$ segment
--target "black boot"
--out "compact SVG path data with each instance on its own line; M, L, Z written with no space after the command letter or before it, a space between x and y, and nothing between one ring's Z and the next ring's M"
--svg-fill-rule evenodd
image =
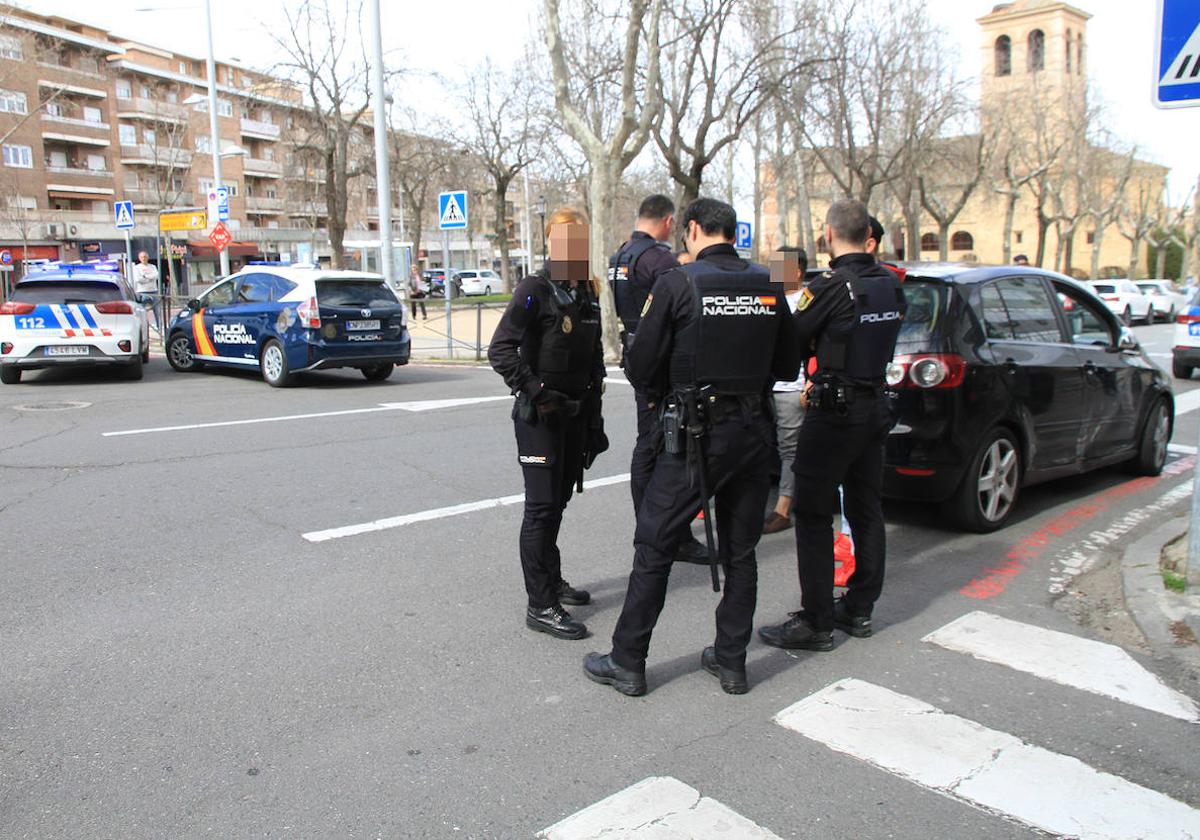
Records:
M779 625L761 627L758 633L763 642L769 645L786 649L799 649L815 651L828 651L833 649L832 631L821 631L813 628L801 611L792 614L790 619Z
M701 662L702 668L719 679L722 690L729 694L737 695L744 694L748 691L748 683L745 668L737 669L729 668L719 665L714 647L710 646L705 648L702 653Z
M603 655L592 651L585 657L584 668L586 675L595 682L612 686L616 691L629 696L640 696L646 693L647 688L644 674L622 668L612 660L611 654Z
M871 615L859 615L853 614L847 609L844 597L835 600L833 622L835 627L856 638L869 638L872 634Z
M570 614L560 605L556 604L550 607L542 609L531 607L527 608L526 623L529 628L560 638L572 640L581 639L587 636L588 632L586 627L583 623L572 618Z
M709 558L706 544L690 535L677 549L674 560L680 562L709 566Z
M590 603L590 593L585 590L574 589L569 583L563 580L560 584L558 596L561 604L576 606L586 605Z

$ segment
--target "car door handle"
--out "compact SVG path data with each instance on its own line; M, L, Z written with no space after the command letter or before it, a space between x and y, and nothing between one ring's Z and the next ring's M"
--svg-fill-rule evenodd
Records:
M1083 364L1082 368L1085 374L1097 374L1098 369L1094 362L1089 360Z
M1018 371L1019 366L1013 358L1007 358L1004 363L1006 370L1010 373L1014 373Z

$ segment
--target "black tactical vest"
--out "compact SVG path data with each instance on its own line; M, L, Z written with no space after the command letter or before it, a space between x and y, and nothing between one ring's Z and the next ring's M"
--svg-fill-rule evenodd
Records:
M892 359L896 342L907 306L900 284L892 272L878 266L858 277L846 271L834 273L837 279L845 281L843 286L831 288L827 294L848 294L854 305L853 322L847 327L830 327L823 332L817 344L818 373L875 382L883 379L887 366Z
M769 385L779 323L775 305L783 293L781 285L770 283L769 271L751 263L741 270L726 272L704 259L680 267L691 282L694 295L694 318L676 334L670 362L671 388L677 390L710 386L719 395L762 395Z
M610 257L608 279L614 298L615 308L626 332L635 333L640 319L642 310L651 289L649 285L639 282L635 272L636 265L641 256L654 247L666 247L651 237L637 237L626 242L617 253Z
M548 290L545 315L550 315L542 321L544 332L540 335L535 370L545 387L575 396L582 394L589 386L595 361L596 343L600 328L600 307L588 284L581 284L573 291L543 277Z

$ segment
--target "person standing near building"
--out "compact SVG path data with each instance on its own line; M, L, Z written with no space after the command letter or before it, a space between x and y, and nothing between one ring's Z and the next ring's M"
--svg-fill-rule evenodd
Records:
M671 252L668 243L673 233L675 206L671 199L661 194L647 196L640 204L635 229L631 236L609 260L609 281L613 294L615 308L621 323L621 340L623 361L634 340L645 304L657 279L680 264ZM630 463L630 484L635 516L654 466L660 435L654 411L650 408L644 391L635 388L637 432ZM691 534L690 524L685 526L685 537L680 546L678 559L688 562L708 564L706 548Z
M609 654L591 653L584 660L586 676L630 696L646 692L645 667L651 636L665 600L670 571L683 530L708 497L715 497L719 558L724 571L724 591L716 612L716 642L701 653L701 667L718 678L726 693L741 694L748 690L745 663L757 593L756 547L769 491L771 420L767 400L772 379L795 379L800 361L796 329L780 290L763 267L741 259L733 248L737 217L731 205L704 197L690 203L682 215L687 247L696 261L662 275L648 301L625 366L629 378L659 414L663 442L637 513L633 567Z
M425 293L422 282L422 275L418 265L412 264L408 284L408 294L412 320L416 319L417 306L420 306L423 321L428 319L425 300Z
M517 286L487 350L489 361L517 398L512 412L519 462L524 477L525 501L518 545L527 595L526 623L529 628L561 639L579 639L587 636L587 626L572 617L563 605L586 605L590 600L589 592L571 587L562 577L558 538L564 510L583 471L607 446L601 418L601 395L605 369L601 344L599 303L589 272L587 227L580 212L566 208L553 212L546 222L550 258L541 270L523 279Z
M857 637L870 637L873 606L880 595L884 579L885 535L881 500L884 446L893 419L884 390L885 369L892 357L906 306L898 278L868 253L869 219L865 205L845 198L834 203L827 214L824 234L832 255L831 269L806 285L795 317L803 354L817 358L817 367L806 394L806 412L798 439L794 468L796 475L794 506L802 609L783 624L759 628L760 638L769 645L788 649L829 650L833 648L832 631L835 626ZM837 503L839 484L844 489L844 513L854 537L856 564L846 595L835 603L832 517Z
M158 303L161 298L160 279L160 274L157 267L149 261L149 254L143 250L138 253L138 262L134 264L132 271L135 291L138 299L153 315L154 329L161 334L161 329L158 311Z

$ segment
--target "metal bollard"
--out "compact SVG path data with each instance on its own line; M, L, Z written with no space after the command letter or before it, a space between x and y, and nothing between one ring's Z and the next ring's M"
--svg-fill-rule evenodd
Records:
M477 302L476 307L476 361L482 361L481 324L481 317L483 304Z

